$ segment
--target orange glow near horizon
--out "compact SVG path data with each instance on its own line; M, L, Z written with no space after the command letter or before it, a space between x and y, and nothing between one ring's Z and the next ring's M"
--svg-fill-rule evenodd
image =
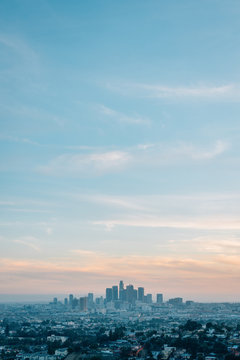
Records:
M240 263L237 256L218 256L203 260L183 259L155 256L138 256L110 257L92 252L79 251L75 251L77 258L67 258L58 260L40 261L5 259L0 259L1 269L0 273L2 294L17 293L28 294L66 293L72 292L79 293L95 292L104 294L105 288L118 283L121 278L127 283L132 283L138 286L142 285L150 292L156 293L161 292L168 296L177 296L190 297L195 300L212 297L223 301L230 299L235 302L239 292L238 287L239 279Z

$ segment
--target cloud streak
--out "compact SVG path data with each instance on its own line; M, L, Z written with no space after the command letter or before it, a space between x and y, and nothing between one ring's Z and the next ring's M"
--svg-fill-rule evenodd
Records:
M141 98L171 99L176 100L192 99L207 100L215 101L222 100L230 101L240 99L240 86L237 84L233 84L233 83L215 86L200 85L194 86L171 86L160 84L134 83L127 83L113 84L111 83L106 86L111 90L116 91L124 95L140 97Z
M139 124L148 125L150 124L150 120L149 119L138 116L130 116L117 111L105 106L106 105L102 105L99 107L100 113L101 113L112 119L121 123L125 123L139 125Z
M101 225L105 226L107 230L111 230L116 226L139 227L154 228L167 228L186 229L209 230L240 230L240 218L228 218L220 217L216 218L212 217L200 218L186 217L188 216L175 218L173 215L169 218L159 217L152 217L148 215L146 215L148 216L131 217L123 219L116 219L97 221L93 222L94 225Z
M0 44L12 50L23 58L24 58L25 61L29 62L34 63L38 62L38 56L36 52L24 41L21 39L19 37L3 33L0 33Z
M145 210L146 208L137 201L137 199L125 196L113 196L100 194L90 195L82 195L74 194L73 196L81 201L83 200L84 201L102 205L105 207L106 206L123 209L134 210Z
M17 239L14 240L14 243L20 244L25 246L38 252L42 251L41 250L38 244L38 239L34 238L36 237L28 236L27 236Z
M127 164L131 161L131 155L124 151L108 151L110 152L93 153L84 155L82 154L65 154L61 155L54 159L46 166L41 166L37 170L47 175L72 175L70 176L102 175L106 173L117 172L125 168Z
M96 176L103 175L107 173L114 173L126 170L131 164L131 168L141 168L148 167L156 168L162 166L171 166L177 162L204 161L211 160L224 153L228 150L229 146L227 143L221 140L217 140L210 148L202 147L198 147L191 144L183 143L179 143L172 145L161 143L163 144L140 145L130 148L126 148L118 150L73 154L63 154L51 160L47 165L39 166L36 170L46 175L67 176Z

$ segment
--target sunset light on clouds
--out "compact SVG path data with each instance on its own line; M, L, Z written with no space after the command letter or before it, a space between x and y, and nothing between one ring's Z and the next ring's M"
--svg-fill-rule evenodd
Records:
M151 292L163 292L167 298L176 296L203 301L239 301L240 287L240 74L239 20L240 2L233 0L194 1L190 0L77 1L47 0L34 2L29 0L3 0L0 4L0 155L1 159L0 218L0 297L6 294L59 294L95 292L102 295L105 287L122 279L127 283L142 285Z

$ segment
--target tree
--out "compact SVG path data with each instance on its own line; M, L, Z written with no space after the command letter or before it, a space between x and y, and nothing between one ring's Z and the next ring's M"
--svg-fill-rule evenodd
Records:
M7 322L5 329L5 335L8 336L9 336L9 325Z
M194 331L202 328L202 325L199 323L195 321L189 320L188 320L184 326L182 328L183 330Z
M123 347L121 350L120 357L123 359L128 359L129 355L130 355L131 349L130 347Z

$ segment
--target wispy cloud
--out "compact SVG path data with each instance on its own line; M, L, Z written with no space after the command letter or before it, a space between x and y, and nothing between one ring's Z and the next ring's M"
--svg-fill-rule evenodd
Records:
M175 194L165 195L158 194L148 195L121 196L102 194L96 194L92 195L88 194L83 195L76 193L70 195L75 201L95 203L101 208L99 214L106 214L98 216L98 219L92 220L93 225L101 226L106 230L110 231L117 227L148 228L164 228L194 230L219 230L223 231L239 230L240 208L239 204L240 193L224 193L220 194L216 193L205 193L182 195Z
M19 37L15 35L3 33L0 33L0 44L12 50L23 58L24 58L25 61L33 63L37 63L38 61L38 56L36 52L22 39Z
M12 85L14 78L14 83L21 84L29 89L38 89L43 88L42 79L43 81L43 68L41 63L39 54L29 42L23 37L18 34L0 32L0 46L1 52L8 60L8 66L3 68L0 74L1 79ZM46 91L46 87L44 86L44 87ZM24 91L24 88L21 89Z
M233 92L234 87L232 84L228 85L218 86L208 87L210 86L186 87L172 87L157 85L136 84L135 86L140 90L149 92L149 96L152 97L164 98L165 97L205 97L209 98L227 95Z
M53 229L51 227L47 227L46 230L47 235L51 235L53 233Z
M146 208L138 202L137 199L125 196L113 196L100 194L90 195L82 195L74 194L74 198L76 199L83 200L89 202L101 204L105 206L108 205L111 207L113 207L136 210L143 210Z
M211 160L226 152L230 146L228 142L222 140L218 140L211 144L205 145L194 144L187 142L165 143L152 144L150 145L139 147L139 153L137 150L133 151L136 155L136 159L138 154L139 154L140 161L145 162L149 164L161 165L172 164L176 162ZM143 150L143 152L140 151Z
M46 166L41 166L37 170L48 175L68 175L77 176L102 175L106 173L113 172L117 172L125 168L129 164L131 160L131 156L128 152L122 151L108 151L110 152L93 153L84 155L82 154L65 154L58 157L54 159Z
M11 104L11 106L2 105L2 109L7 113L13 114L15 116L20 117L23 119L29 119L32 121L33 119L39 121L43 124L43 123L52 124L56 124L60 127L63 127L65 123L65 119L57 114L51 113L43 108L35 107L23 104ZM36 145L43 146L37 142L33 142L31 139L14 137L2 134L3 138L18 142L28 142L33 144Z
M56 208L56 204L52 202L48 201L31 199L27 198L15 198L15 201L11 201L12 197L8 200L4 200L0 201L0 207L3 207L5 212L26 213L41 213L45 214L53 213L54 209Z
M201 147L191 144L183 143L171 144L159 143L161 144L139 145L134 147L117 150L92 152L85 153L77 154L63 154L51 160L47 165L38 167L37 171L41 172L47 175L66 176L97 176L109 173L113 173L126 170L130 166L135 168L140 167L155 168L168 165L170 166L180 161L182 162L211 160L225 152L229 147L228 143L218 139L215 143L208 147Z
M11 208L7 210L12 212L27 213L50 213L53 211L41 209L37 209L21 208Z
M174 216L166 217L162 216L160 217L145 215L147 216L135 216L117 219L111 219L93 222L94 225L101 225L105 226L108 231L112 229L116 226L123 226L145 228L168 228L185 229L208 230L240 230L240 217L233 218L221 217L196 217L186 216L178 217Z
M39 245L38 246L39 241L38 239L32 236L27 236L16 239L15 238L14 242L25 246L34 250L38 252L41 251Z
M134 124L138 125L139 124L149 125L150 124L150 120L147 118L142 117L137 115L131 116L125 114L121 112L117 111L105 106L106 105L100 105L99 109L101 113L112 119L122 123Z
M0 206L7 206L5 205L10 206L14 206L15 204L15 202L11 201L0 201Z
M239 99L240 95L240 86L237 84L227 84L215 86L208 85L186 86L169 86L161 84L132 83L125 83L113 84L111 83L106 86L111 90L119 92L124 95L134 96L148 98L171 99L179 100L190 99L205 99L214 100L223 99L230 100Z
M6 134L0 133L0 140L7 141L7 142L20 143L28 145L32 145L38 147L56 149L66 150L79 151L103 151L103 147L92 146L82 145L62 145L47 143L41 143L25 137L18 137ZM56 117L51 119L57 122L58 124L62 126L63 125L63 121ZM45 119L49 119L50 121L50 113L48 117L48 115L42 115Z
M223 141L219 140L214 144L214 145L212 149L208 150L193 151L192 156L197 159L210 159L214 158L219 155L223 153L229 148L229 144Z
M156 144L156 146L151 148L145 152L146 155L151 154L151 157L149 156L148 162L153 161L157 164L170 164L176 161L187 161L191 160L195 161L208 160L213 159L227 151L229 148L229 144L222 140L217 140L216 142L207 146L201 146L190 143L183 142L179 142L175 144Z
M70 252L78 255L94 257L96 256L100 256L100 254L94 251L87 250L81 249L71 249Z
M227 241L217 242L213 242L210 244L206 245L205 249L209 252L220 253L220 254L227 253L237 254L240 255L240 241L234 240L236 241Z
M240 238L235 236L234 237L231 233L229 236L225 233L221 233L223 234L213 235L215 234L204 236L200 236L191 240L192 245L197 246L200 252L201 251L205 253L205 254L232 255L240 255Z
M28 138L24 138L16 137L10 135L0 134L0 139L6 141L19 143L23 143L31 145L41 146L42 145Z

